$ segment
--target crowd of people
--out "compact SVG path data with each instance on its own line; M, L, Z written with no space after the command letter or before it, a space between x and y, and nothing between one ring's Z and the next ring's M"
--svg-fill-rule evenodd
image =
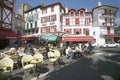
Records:
M93 53L92 50L93 50L93 46L92 46L91 42L87 42L89 43L81 43L68 45L62 44L61 47L63 50L63 54L67 56L68 57L72 57L70 58L75 59L79 57L89 55Z
M66 44L65 42L61 42L60 45L54 46L52 46L50 45L48 40L46 40L43 46L38 46L31 44L24 44L20 46L15 48L16 47L7 47L4 49L5 51L9 50L14 51L16 48L16 52L20 58L26 54L29 54L34 55L34 53L39 52L41 47L45 49L45 51L42 51L45 53L42 53L45 59L49 58L48 57L47 54L50 50L50 48L54 47L59 48L59 50L61 54L61 56L65 56L69 57L73 59L77 59L75 58L87 55L90 55L92 52L93 47L92 46L91 42L83 43L85 42L74 44Z

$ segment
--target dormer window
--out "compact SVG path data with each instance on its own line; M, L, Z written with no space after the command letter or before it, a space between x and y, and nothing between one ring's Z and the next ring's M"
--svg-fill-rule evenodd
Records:
M86 10L84 9L86 8L82 8L78 10L80 16L83 16L84 15Z
M80 11L80 16L83 16L84 12L82 11Z
M69 15L74 16L76 12L76 10L74 9L70 9L69 11Z
M74 12L72 12L74 11L70 12L71 16L74 16Z

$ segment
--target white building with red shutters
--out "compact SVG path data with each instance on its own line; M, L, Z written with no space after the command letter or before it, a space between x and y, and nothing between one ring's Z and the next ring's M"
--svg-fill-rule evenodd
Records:
M25 26L25 30L27 35L33 35L38 34L36 35L47 34L55 34L60 32L64 32L63 39L63 41L74 42L94 42L98 45L100 45L106 43L110 41L114 41L114 36L115 38L114 31L114 25L116 17L116 15L118 8L116 7L105 5L101 5L99 1L99 5L97 7L93 8L91 12L88 12L87 9L83 8L77 9L79 10L73 9L71 9L67 10L62 4L58 2L59 3L55 3L48 5L40 5L25 12L25 19L26 21Z
M62 31L66 33L65 34L63 40L66 41L70 42L70 41L74 42L74 41L78 42L82 42L84 41L86 42L91 41L95 41L95 39L93 35L92 19L92 12L88 12L85 8L81 8L77 10L73 9L68 10L68 13L63 14L62 17Z
M113 42L114 42L114 37L116 36L114 32L115 26L116 14L118 10L118 8L116 7L111 6L107 5L101 5L100 1L99 4L97 7L93 8L92 12L93 14L93 27L94 27L93 31L94 35L93 35L96 40L96 43L100 46L106 43Z
M61 31L61 21L62 17L61 17L64 12L65 14L65 9L63 5L60 3L54 3L54 4L43 6L41 8L42 11L41 16L41 22L40 29L40 33L53 33Z
M49 5L45 5L43 4L29 10L25 12L25 18L26 22L25 25L26 35L31 35L29 36L33 35L46 34L51 33L55 33L61 31L61 18L63 17L61 17L64 12L65 14L65 9L63 5L62 4L58 2L58 3L51 4Z

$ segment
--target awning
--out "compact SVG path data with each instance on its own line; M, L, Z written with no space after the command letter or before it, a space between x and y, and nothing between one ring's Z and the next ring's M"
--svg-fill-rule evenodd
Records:
M23 41L31 41L36 39L36 37L21 37L20 40Z
M105 37L108 38L113 38L117 36L113 34L112 34L106 34Z
M21 37L18 35L14 32L10 30L0 30L0 39L15 39Z
M42 35L41 40L45 40L44 41L48 39L48 41L57 41L58 37L59 36L49 35L47 36L43 36Z
M67 37L69 36L63 38L65 39L63 40L68 41L94 41L95 39L91 36L71 36Z

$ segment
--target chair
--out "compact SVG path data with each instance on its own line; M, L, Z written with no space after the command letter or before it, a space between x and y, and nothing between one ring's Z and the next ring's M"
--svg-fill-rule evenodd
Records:
M11 57L10 57L14 62L14 68L18 67L16 68L19 69L19 62L18 64L19 56L17 55L11 55Z
M5 78L9 78L7 79L11 78L11 74L13 70L14 61L8 57L3 57L5 58L0 59L0 80Z
M52 50L55 55L55 57L59 59L61 56L60 52L57 50Z
M21 60L23 71L24 69L24 71L26 77L26 70L33 68L34 68L34 64L29 63L33 60L33 56L31 55L24 55Z
M58 64L61 64L62 60L60 51L59 51L55 49L56 50L52 50L55 55L55 56L57 59Z
M35 70L35 73L37 71L38 73L38 65L39 63L43 63L43 58L42 54L38 53L35 53L33 56L33 61L32 59L31 64L32 64L36 65L34 66ZM37 73L37 75L38 75L38 74ZM37 77L38 79L38 76Z
M35 53L33 56L34 60L36 60L39 64L39 62L43 62L43 55L39 53Z
M55 55L53 52L48 52L48 58L50 61L50 63L51 61L53 65L55 62L57 62L58 57L57 59Z

